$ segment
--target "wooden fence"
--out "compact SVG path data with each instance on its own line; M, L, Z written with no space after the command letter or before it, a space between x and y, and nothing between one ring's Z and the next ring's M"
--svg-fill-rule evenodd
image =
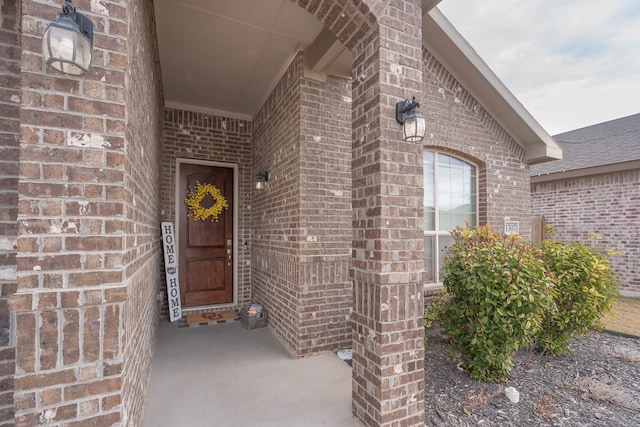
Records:
M539 243L545 239L545 227L546 223L545 221L545 217L541 215L542 216L534 216L531 218L532 230L532 243Z

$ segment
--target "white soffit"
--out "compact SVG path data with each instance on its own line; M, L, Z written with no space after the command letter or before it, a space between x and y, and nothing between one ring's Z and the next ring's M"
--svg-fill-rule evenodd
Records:
M184 108L195 111L217 114L224 112L226 116L250 119L267 98L291 61L299 50L312 43L323 27L320 22L297 5L287 0L154 0L165 105L169 107Z

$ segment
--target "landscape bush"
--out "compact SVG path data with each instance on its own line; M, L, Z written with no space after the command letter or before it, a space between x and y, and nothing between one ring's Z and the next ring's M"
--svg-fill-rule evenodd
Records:
M570 341L573 337L583 335L590 330L600 327L601 318L612 308L618 294L619 286L615 278L615 272L609 263L607 255L612 255L613 251L608 251L588 246L581 242L563 243L552 240L545 240L541 245L545 267L554 284L551 293L553 301L546 313L536 337L536 345L539 351L548 355L560 355L570 352Z
M446 311L450 303L450 297L444 289L436 292L427 302L424 312L424 328L431 328L434 322L440 322L443 318Z
M533 247L517 235L498 235L488 226L467 227L452 230L453 244L447 250L442 269L445 290L433 296L424 313L425 327L430 328L434 321L441 321L443 331L450 339L453 351L461 352L462 366L473 378L488 381L506 379L512 365L511 357L517 349L533 342L541 353L548 355L560 355L570 351L570 340L600 326L601 319L610 310L618 295L619 287L607 257L615 253L578 242L568 243L547 240Z
M447 250L443 266L443 282L450 299L442 320L443 332L450 338L454 351L459 351L462 358L462 366L473 378L486 381L505 380L513 364L512 355L517 349L530 343L540 329L541 323L551 304L551 282L546 272L540 251L533 248L516 234L503 235L495 233L489 226L459 227L452 231L453 243Z

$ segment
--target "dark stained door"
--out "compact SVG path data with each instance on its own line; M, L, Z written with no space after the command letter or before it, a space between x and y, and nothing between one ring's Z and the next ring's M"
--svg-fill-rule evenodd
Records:
M202 165L181 163L179 173L179 268L181 299L183 307L192 307L233 302L233 211L234 207L233 192L233 169ZM218 216L217 221L210 216L204 220L195 220L184 200L188 197L189 188L195 189L198 183L202 185L210 184L219 191L228 204L228 208L221 211ZM198 205L206 209L220 202L208 192Z

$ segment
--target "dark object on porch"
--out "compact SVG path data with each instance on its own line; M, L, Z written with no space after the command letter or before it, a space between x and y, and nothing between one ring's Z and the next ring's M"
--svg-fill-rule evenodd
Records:
M252 329L264 327L267 325L268 319L268 311L262 305L253 303L248 305L242 306L239 312L241 326L246 329Z

